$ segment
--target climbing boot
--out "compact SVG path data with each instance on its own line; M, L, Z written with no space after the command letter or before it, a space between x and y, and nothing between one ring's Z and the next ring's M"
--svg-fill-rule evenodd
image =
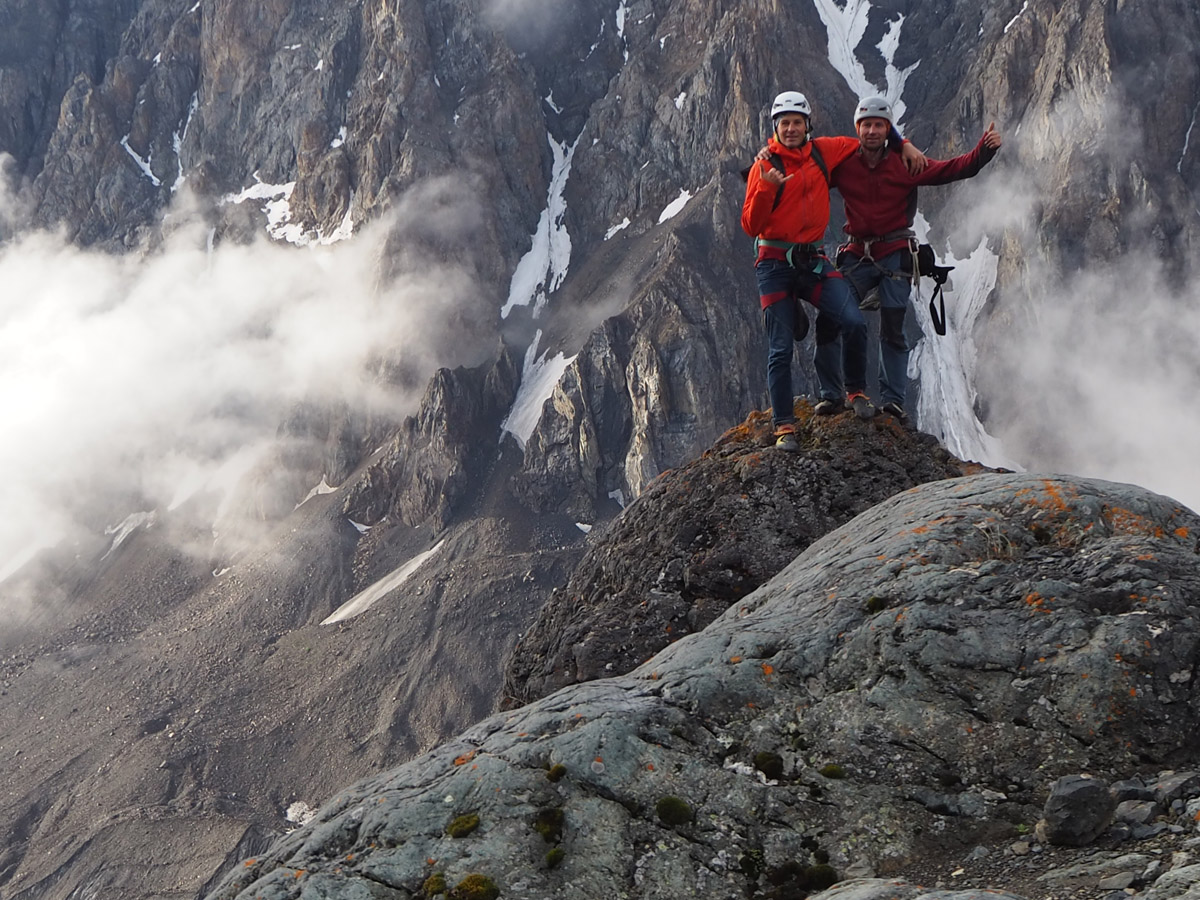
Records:
M857 392L849 395L848 401L855 413L859 418L864 420L873 418L876 414L875 408L865 393Z

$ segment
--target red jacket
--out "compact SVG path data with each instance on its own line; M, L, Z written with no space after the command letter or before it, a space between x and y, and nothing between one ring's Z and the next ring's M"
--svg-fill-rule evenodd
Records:
M851 236L850 251L861 256L864 252L863 240L876 238L912 227L917 205L917 186L944 184L974 176L994 157L996 150L986 147L981 139L971 152L943 161L930 160L923 172L915 176L910 175L900 155L887 150L875 168L869 168L860 152L831 169L831 184L838 189L845 201L846 233ZM907 238L872 245L871 256L878 259L907 245Z
M835 167L852 156L858 148L858 138L844 137L816 137L797 149L787 149L772 136L768 141L768 150L782 158L785 175L795 175L785 184L778 207L773 207L779 187L763 180L762 173L773 166L768 160L757 161L749 171L741 222L745 232L751 236L793 243L822 243L829 219L829 189L824 175L811 156L811 144L816 143L828 170L832 173Z

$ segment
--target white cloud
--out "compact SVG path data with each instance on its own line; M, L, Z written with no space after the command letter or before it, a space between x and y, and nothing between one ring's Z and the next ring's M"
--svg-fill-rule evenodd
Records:
M473 337L462 334L457 311L482 293L466 274L404 249L474 228L479 212L454 183L428 182L398 203L394 216L361 230L355 238L332 246L300 249L262 239L248 245L220 245L210 252L206 225L174 224L162 248L127 257L77 249L52 233L22 233L0 248L0 412L4 419L0 448L0 580L33 549L85 532L93 535L134 512L169 512L199 490L246 471L275 440L279 424L300 402L336 403L398 419L417 399L376 378L384 363L407 374L417 392L436 365L471 362ZM285 508L290 509L323 473L312 471ZM0 193L0 217L12 200Z

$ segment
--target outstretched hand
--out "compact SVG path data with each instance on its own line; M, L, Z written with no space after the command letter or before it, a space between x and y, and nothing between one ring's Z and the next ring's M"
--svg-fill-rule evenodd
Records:
M996 130L994 120L989 125L982 138L983 144L992 150L999 149L1002 144L1002 135Z
M901 149L901 155L910 175L915 176L921 173L928 164L928 160L924 153L917 148L910 142L905 142Z

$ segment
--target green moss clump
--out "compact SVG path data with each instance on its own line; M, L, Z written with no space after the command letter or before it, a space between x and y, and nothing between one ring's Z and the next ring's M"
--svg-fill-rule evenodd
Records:
M556 764L547 769L546 778L552 782L557 782L563 778L568 772L564 764Z
M556 844L561 840L565 817L562 808L553 807L540 809L535 815L532 828L548 843Z
M867 600L866 607L867 612L874 614L878 613L887 608L887 599L876 596L872 596Z
M658 800L655 807L658 818L665 824L672 827L686 824L692 821L694 817L694 811L688 803L680 798L673 796L665 796Z
M819 863L809 867L805 870L808 886L812 891L820 891L831 887L839 881L839 877L835 869L826 863Z
M777 753L769 751L761 751L754 756L754 766L769 779L778 780L782 778L784 773L784 765L783 758Z
M496 900L500 894L499 888L491 878L477 873L466 876L453 890L449 896L454 900Z
M478 828L480 824L480 819L477 813L473 813L460 816L451 821L446 829L446 833L450 836L456 838L460 838L468 836Z
M445 877L443 873L437 872L427 878L422 886L423 891L427 899L439 894L445 894L447 890L447 885Z
M739 859L739 868L744 875L752 881L756 881L765 869L765 852L760 848L751 848L743 852Z
M560 865L565 856L564 848L556 846L547 852L545 859L547 868L554 869Z
M839 764L831 763L824 766L819 770L819 774L828 779L844 779L846 775L845 769Z

